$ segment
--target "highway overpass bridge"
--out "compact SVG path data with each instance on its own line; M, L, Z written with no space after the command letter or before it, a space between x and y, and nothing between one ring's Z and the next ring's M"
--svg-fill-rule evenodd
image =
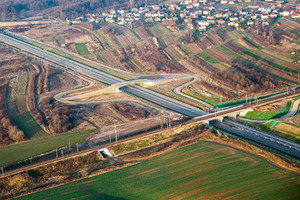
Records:
M202 121L205 124L209 125L209 122L215 120L219 120L217 121L223 122L224 117L230 116L231 117L235 118L238 116L236 115L244 116L247 112L252 111L254 110L250 107L243 108L244 105L239 105L241 106L238 106L223 110L219 111L216 110L215 112L206 114L204 115L199 116L194 118L196 120Z

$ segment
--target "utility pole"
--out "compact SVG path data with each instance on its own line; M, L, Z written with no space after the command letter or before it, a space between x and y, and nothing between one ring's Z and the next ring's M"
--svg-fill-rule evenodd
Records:
M78 143L76 143L76 148L78 153Z
M56 147L56 158L58 158L58 151Z
M115 130L116 142L116 146L117 144L117 140L118 140L117 136L116 125L115 126Z
M70 142L69 140L69 151L71 151Z
M1 167L2 173L2 179L4 176L4 171L3 167Z
M63 159L64 159L63 150L61 150L62 158Z

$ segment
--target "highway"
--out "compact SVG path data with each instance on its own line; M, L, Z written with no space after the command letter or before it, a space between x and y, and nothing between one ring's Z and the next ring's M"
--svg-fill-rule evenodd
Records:
M280 151L293 156L299 159L300 159L300 148L299 144L293 142L270 134L266 133L236 122L232 121L233 120L224 119L224 121L222 124L219 120L215 120L210 124L213 126L217 128L222 129L228 132L233 133L244 138L248 139L253 141L264 145Z
M98 70L79 63L63 57L31 45L0 33L0 40L6 43L28 52L37 56L55 63L68 68L74 71L88 76L92 78L100 81L109 85L117 84L124 81L124 80ZM130 93L136 96L147 100L156 104L175 111L188 116L195 117L206 113L199 109L179 101L165 96L144 88L136 85L129 86L123 87L122 88L123 91Z
M26 43L2 34L0 34L0 40L6 43L45 59L95 79L110 85L116 84L125 81L121 79L84 65L63 57L41 49ZM215 126L249 139L278 150L290 155L300 158L300 150L299 145L285 140L280 140L280 138L268 134L229 120L226 120L222 123L214 122L214 126ZM122 90L129 93L164 107L193 118L200 117L194 121L212 120L216 118L215 115L205 115L205 112L195 107L163 95L157 93L137 85L129 85L121 88ZM216 114L218 117L223 116L253 106L248 104L241 106L229 110L225 110ZM267 99L259 100L257 105L270 102L291 96L291 94L287 94L285 95L280 95ZM277 141L282 141L279 143L269 140L271 136ZM254 129L256 134L249 135ZM240 128L233 128L233 122L234 126ZM206 116L199 117L199 116L204 115ZM298 89L296 94L299 93ZM269 136L266 138L263 136Z

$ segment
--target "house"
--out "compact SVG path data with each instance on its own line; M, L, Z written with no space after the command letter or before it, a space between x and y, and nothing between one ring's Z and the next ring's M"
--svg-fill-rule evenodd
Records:
M199 26L198 29L200 31L206 31L206 26Z
M115 13L116 15L116 11L113 9L111 9L110 12L110 14L114 15Z
M225 23L225 20L221 19L216 21L218 22L217 23L220 25L225 25L226 21Z
M186 6L186 9L192 9L193 7L193 5L190 5L190 4Z
M227 4L229 2L226 0L221 0L220 3L223 4Z
M180 30L177 26L174 26L169 29L173 32L176 32Z
M229 20L233 22L238 21L238 17L230 17Z
M290 16L294 19L296 19L300 17L300 15L299 14L294 14Z
M269 22L265 21L263 21L262 24L264 26L268 26L269 24Z
M284 16L289 16L290 15L289 11L283 11L282 14Z
M214 16L217 18L219 18L223 17L223 14L222 13L218 13Z
M209 26L210 23L207 21L198 21L198 25L203 26Z
M247 25L250 26L254 25L254 22L253 21L249 21L248 20Z
M272 18L276 18L277 16L277 14L275 13L271 13L270 16Z
M269 15L265 14L263 14L262 16L261 14L261 19L268 19Z
M210 13L210 11L208 10L204 10L203 13L203 15L209 15Z
M156 18L155 16L154 21L159 22L161 21L161 18L157 17Z

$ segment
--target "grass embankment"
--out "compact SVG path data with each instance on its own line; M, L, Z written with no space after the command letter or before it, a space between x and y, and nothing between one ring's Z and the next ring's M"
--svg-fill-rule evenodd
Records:
M182 92L185 94L197 99L201 100L214 106L217 107L221 108L231 106L239 105L245 103L246 103L246 101L245 99L241 100L231 101L220 103L222 102L218 102L208 99L205 98L188 92ZM274 95L278 94L280 93L275 93L277 94L272 94L263 96L256 98L248 99L248 101L255 101L257 99L259 100L265 98L270 97Z
M278 118L284 115L289 112L291 106L291 102L289 101L285 107L281 110L276 111L272 112L257 112L251 111L247 112L244 118L256 120L267 120L275 118Z
M198 198L207 199L300 199L299 188L300 177L276 167L264 160L248 153L226 146L217 143L205 142L198 142L198 143L179 149L139 164L86 179L74 182L44 191L21 197L20 199L129 199L180 199L187 198L196 199Z
M76 51L77 49L78 54L83 56L87 55L91 55L91 54L87 48L85 43L75 43Z
M286 139L288 139L295 142L300 143L300 127L299 125L291 124L286 122L282 122L271 120L263 124L264 126L268 127L271 131L276 132L280 132L275 134Z
M76 131L70 131L72 132L56 135L51 135L38 138L34 138L30 140L23 142L6 146L0 147L0 166L5 166L16 163L16 162L24 160L50 151L54 149L67 146L70 141L71 145L76 145L76 143L82 143L85 138L91 133L95 130L86 130L82 131L78 130Z

